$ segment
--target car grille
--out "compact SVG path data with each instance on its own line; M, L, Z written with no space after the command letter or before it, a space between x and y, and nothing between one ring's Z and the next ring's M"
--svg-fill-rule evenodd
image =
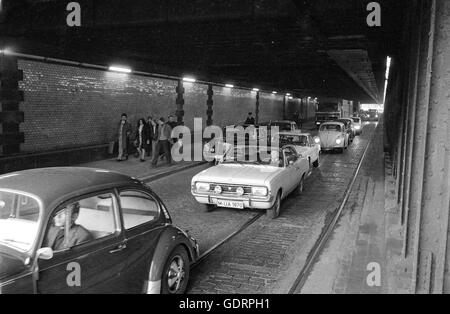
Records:
M218 184L211 184L211 186L210 191L214 193L215 188L219 185L222 189L222 194L227 195L237 195L237 194L236 190L240 187L242 187L244 190L244 195L250 195L251 193L251 187L249 186L238 185Z

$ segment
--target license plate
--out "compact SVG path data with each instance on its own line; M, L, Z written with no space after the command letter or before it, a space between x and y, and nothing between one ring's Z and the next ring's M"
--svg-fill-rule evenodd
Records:
M238 209L244 209L244 203L242 202L233 201L221 200L217 200L217 206L220 207Z

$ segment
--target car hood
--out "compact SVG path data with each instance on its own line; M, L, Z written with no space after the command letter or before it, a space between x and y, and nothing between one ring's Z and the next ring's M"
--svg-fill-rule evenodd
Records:
M266 181L275 174L282 170L281 168L269 166L250 165L228 164L222 164L203 171L193 178L193 182L219 183L228 184L258 185L264 185Z
M7 278L17 275L24 271L25 267L24 263L22 259L16 256L11 255L6 252L0 251L0 281Z
M305 157L309 152L311 148L309 147L299 146L295 146L295 148L298 154L303 156Z

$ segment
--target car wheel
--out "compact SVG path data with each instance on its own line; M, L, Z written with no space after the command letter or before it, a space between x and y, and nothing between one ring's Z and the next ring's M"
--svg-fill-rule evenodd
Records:
M208 213L214 211L214 210L216 207L215 205L207 204L205 204L204 207L204 211Z
M343 154L345 150L343 149L345 148L340 148L339 150L338 148L338 153L341 154Z
M185 249L181 247L177 247L170 255L165 265L163 274L162 278L161 293L164 294L184 294L186 290L189 278L190 268L190 264L189 259L187 253Z
M268 209L266 213L268 219L275 219L279 217L280 213L281 205L281 192L279 192L276 199L274 205L273 204L272 208Z
M320 165L320 159L318 156L318 158L313 164L314 168L318 168Z

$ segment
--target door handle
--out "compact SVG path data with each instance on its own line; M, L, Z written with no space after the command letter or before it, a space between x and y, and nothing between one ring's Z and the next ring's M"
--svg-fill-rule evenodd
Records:
M112 254L120 252L126 249L127 247L127 245L126 244L122 244L120 245L115 249L108 252L111 254Z

